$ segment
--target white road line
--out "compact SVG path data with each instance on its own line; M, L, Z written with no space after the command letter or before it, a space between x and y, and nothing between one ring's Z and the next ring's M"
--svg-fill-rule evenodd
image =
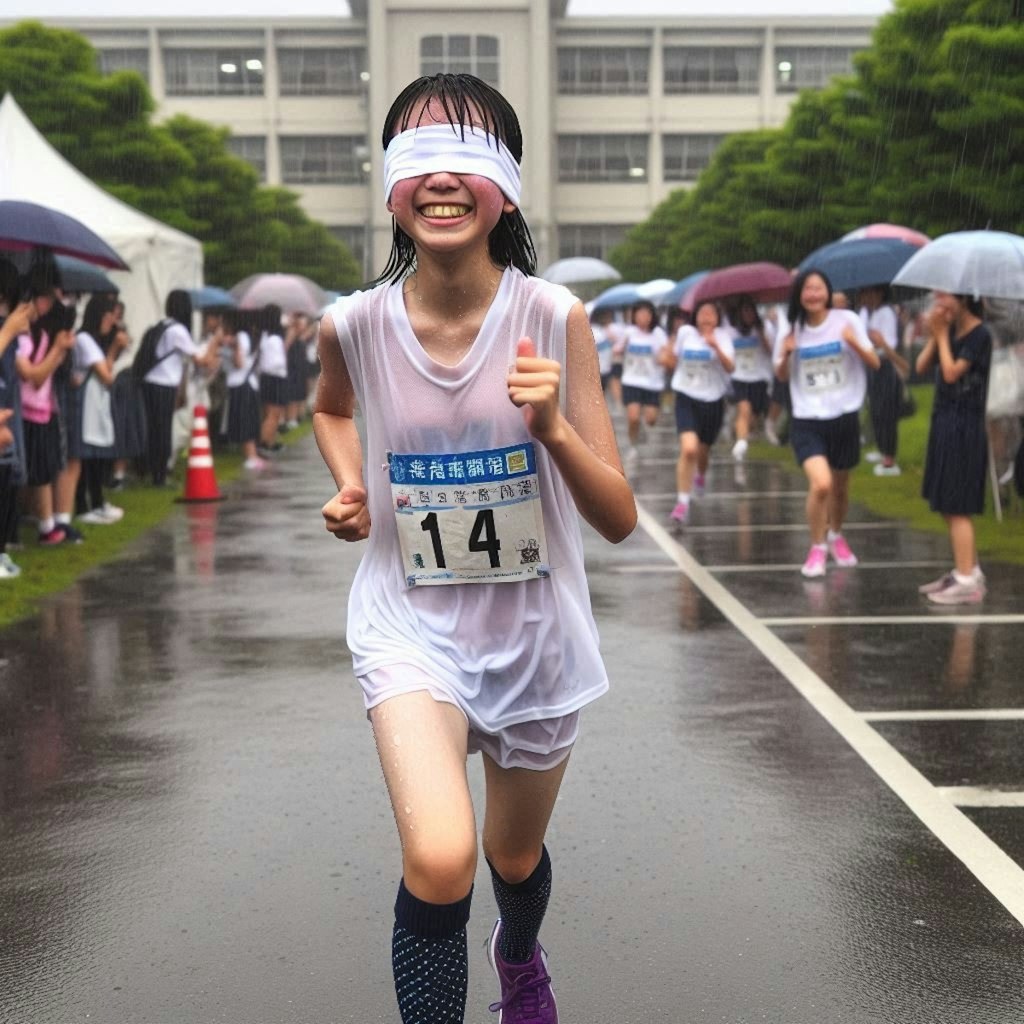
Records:
M988 808L1001 808L1024 807L1024 791L1003 791L978 787L962 787L938 787L938 791L957 807Z
M794 498L806 499L807 491L715 491L706 493L699 498L694 499L695 503L702 504L711 500L736 500L744 498L763 499ZM637 501L646 501L675 500L677 492L664 492L662 493L640 494L634 494Z
M1005 721L1024 720L1024 708L1001 708L997 709L947 709L861 712L861 718L868 722L903 721L911 722L918 721Z
M1024 614L1014 613L979 615L958 615L948 613L937 607L934 613L921 615L837 616L807 617L765 617L760 619L761 624L767 627L838 625L842 626L883 625L938 625L989 624L996 625L1024 623Z
M730 565L704 565L706 571L718 574L773 572L792 572L801 570L802 563L791 563L787 564L771 563L761 564L753 563ZM948 560L920 561L867 562L858 562L857 571L881 569L887 570L894 569L903 569L934 568L948 566Z
M731 532L808 532L807 524L758 524L744 525L728 524L726 525L715 525L687 526L682 528L684 534L722 533ZM893 530L898 524L892 521L870 521L868 522L846 522L843 526L844 533L849 531L872 530Z
M886 740L828 687L792 650L753 615L643 508L638 506L640 523L646 532L747 640L773 665L863 759L922 822L1023 926L1024 924L1024 870L947 799Z

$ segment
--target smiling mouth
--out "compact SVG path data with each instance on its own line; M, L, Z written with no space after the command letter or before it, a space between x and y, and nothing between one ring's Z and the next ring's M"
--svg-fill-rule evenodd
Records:
M460 204L434 204L421 207L420 210L421 215L433 219L458 219L470 213L471 207Z

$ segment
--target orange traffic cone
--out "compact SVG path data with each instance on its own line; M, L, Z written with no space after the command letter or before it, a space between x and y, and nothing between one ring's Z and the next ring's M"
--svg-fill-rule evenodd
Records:
M187 470L184 495L178 500L185 502L204 502L222 500L223 496L219 491L216 480L207 422L207 409L203 406L195 406L194 411L194 419Z

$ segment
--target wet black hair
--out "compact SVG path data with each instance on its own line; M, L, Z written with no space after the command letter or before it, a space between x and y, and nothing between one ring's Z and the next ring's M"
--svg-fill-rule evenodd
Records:
M762 333L764 329L763 320L758 309L755 301L749 294L745 294L738 297L735 303L736 323L734 326L739 330L745 328L740 314L744 306L748 306L753 309L754 315L754 320L752 326Z
M114 311L116 304L116 298L108 293L93 294L85 308L81 324L80 330L90 334L97 342L101 342L100 329L103 318L107 313Z
M723 317L721 308L716 300L710 299L703 299L695 306L692 316L692 324L696 325L699 312L705 306L711 306L715 312L717 320L716 326L721 326Z
M282 310L280 306L273 304L268 304L260 311L256 320L257 330L272 335L280 335L282 331L282 326L281 322L282 314Z
M18 303L20 296L20 291L19 287L20 277L17 267L8 259L0 256L0 302L7 306L9 310L13 310Z
M165 315L191 329L193 309L191 297L187 291L180 289L175 289L168 294L165 305Z
M787 314L790 324L802 326L806 321L806 312L801 303L801 293L808 278L813 275L819 276L825 283L828 295L826 307L832 309L833 291L833 286L827 274L821 270L812 267L797 275L792 285Z
M645 299L641 299L632 304L633 321L635 322L635 315L638 309L645 309L650 312L651 319L650 330L659 325L659 321L656 308L653 303Z
M983 318L984 312L984 307L983 300L970 295L962 294L955 294L955 298L967 309L969 313L978 318Z
M38 251L34 253L30 266L21 279L21 298L31 300L44 296L54 296L61 283L59 271L51 253Z
M239 329L239 318L236 309L224 309L221 314L221 325L226 333L233 334Z
M382 135L382 146L386 150L393 136L412 127L418 127L422 121L422 111L414 126L411 122L412 108L419 103L437 99L449 121L464 137L464 126L483 116L488 132L499 142L504 143L518 163L522 162L523 140L519 120L513 108L501 93L476 76L465 74L438 74L419 78L406 87L394 101L385 119ZM510 213L503 213L488 239L489 254L494 263L501 267L514 266L528 276L536 274L536 254L531 234L519 208ZM393 243L385 268L372 284L397 281L415 269L416 254L413 241L393 220Z
M864 286L858 290L857 299L859 304L862 298L861 292L879 289L882 292L880 305L889 305L892 301L892 296L890 284L879 283L879 284Z

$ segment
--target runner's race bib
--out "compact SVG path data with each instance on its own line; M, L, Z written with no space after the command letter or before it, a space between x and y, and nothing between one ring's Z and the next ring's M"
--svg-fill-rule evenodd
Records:
M408 586L521 581L549 576L539 484L533 442L508 447L459 454L388 454L391 489L406 580Z
M696 388L706 388L711 385L712 355L711 350L701 349L685 349L683 353L683 367L684 377L687 384Z
M641 378L649 380L654 376L656 367L652 345L630 345L626 352L624 359L624 374L632 378Z
M843 342L834 341L798 349L801 381L806 390L818 393L842 388L845 381L845 370L843 354Z
M758 369L758 350L760 343L756 337L738 337L734 339L735 361L735 372L746 374L755 374Z

